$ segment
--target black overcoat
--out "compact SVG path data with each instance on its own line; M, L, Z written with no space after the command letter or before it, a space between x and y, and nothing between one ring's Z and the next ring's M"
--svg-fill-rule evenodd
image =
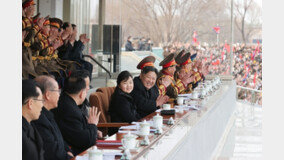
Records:
M49 111L44 107L43 106L41 114L38 120L32 122L35 126L39 132L42 138L44 143L43 145L45 152L44 156L46 160L67 160L73 158L66 153L71 150L68 146L64 141L61 133L54 119L53 114L53 113Z
M44 160L44 155L43 142L41 137L37 130L33 124L29 124L25 118L23 116L22 119L22 160Z
M58 102L58 106L56 114L56 120L64 139L71 147L72 150L74 154L74 156L84 151L94 145L95 145L97 136L97 126L93 124L88 124L87 119L83 114L81 110L73 99L73 98L64 92L63 92L60 97Z
M137 111L142 118L153 112L155 112L157 108L156 103L156 101L159 95L158 86L157 88L156 83L151 89L147 90L146 88L139 77L135 77L134 80L134 88L131 94L137 107Z

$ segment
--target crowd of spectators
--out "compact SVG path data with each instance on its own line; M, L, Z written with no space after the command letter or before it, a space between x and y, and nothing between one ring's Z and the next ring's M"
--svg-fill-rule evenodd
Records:
M126 42L125 46L125 50L128 51L135 51L133 50L140 51L152 51L153 42L152 42L150 38L141 37L137 37L133 38L134 37L129 36Z
M262 103L262 96L261 92L262 88L262 45L258 43L258 44L247 45L241 44L233 44L233 62L234 66L233 71L233 75L237 85L241 87L238 87L238 99L243 100L261 105ZM226 43L210 46L205 43L202 45L191 45L188 43L175 43L170 45L163 47L163 56L165 57L171 53L177 53L183 49L188 50L192 54L197 53L196 59L201 60L203 65L209 66L209 74L214 75L230 75L230 45ZM248 89L257 90L257 92L253 92ZM249 88L245 89L240 88L242 87Z

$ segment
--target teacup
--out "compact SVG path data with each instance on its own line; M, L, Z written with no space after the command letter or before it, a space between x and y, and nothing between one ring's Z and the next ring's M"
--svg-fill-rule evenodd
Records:
M190 103L188 104L192 105L196 105L197 103L198 102L193 100L188 102Z
M146 120L143 121L143 122L139 124L140 128L139 130L140 134L140 135L145 136L150 134L150 124L146 122Z
M163 124L163 117L158 114L157 115L153 117L153 127L156 128L161 128Z
M95 149L90 149L88 152L89 160L103 160L103 154L100 150L99 151L95 145L94 148Z
M194 91L192 94L192 98L195 99L199 98L198 97L198 92Z
M130 132L127 133L129 134L124 135L124 137L121 141L124 148L127 149L132 149L136 148L137 144L137 139L136 141L137 136L130 134Z
M171 105L169 104L163 104L162 107L164 110L170 110L171 109Z
M177 104L179 105L183 105L184 103L184 98L182 97L177 97Z

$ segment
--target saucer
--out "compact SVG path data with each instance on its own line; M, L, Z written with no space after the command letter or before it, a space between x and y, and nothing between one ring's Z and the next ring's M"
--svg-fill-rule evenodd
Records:
M136 134L140 137L142 137L149 136L151 134L145 135L140 134L142 133L137 132ZM150 132L151 132L151 131L150 130Z
M191 97L192 100L199 100L199 98L195 98Z

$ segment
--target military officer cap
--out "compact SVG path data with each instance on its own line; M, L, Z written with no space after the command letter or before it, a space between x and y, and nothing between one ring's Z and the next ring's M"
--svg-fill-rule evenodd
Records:
M194 54L190 56L192 63L194 61L197 55L197 53Z
M175 62L174 55L175 57L174 53L169 54L162 62L160 62L159 66L163 66L161 67L166 68L176 65L177 65L176 60Z
M60 29L63 23L62 20L61 20L57 18L49 18L50 24L50 26L55 27L59 29Z
M144 67L148 66L150 66L154 67L154 63L156 59L155 58L154 56L149 56L145 57L137 66L137 69L141 69L141 71Z
M44 26L49 25L50 25L49 16L48 16L44 18L46 19L45 20L43 24Z
M191 55L189 51L188 53L186 53L181 57L177 59L176 60L177 64L181 65L180 66L188 64L192 62L191 59Z
M180 51L175 58L175 60L178 64L178 62L183 55L184 57L185 51L184 49Z
M22 7L24 9L32 5L36 5L34 1L35 0L25 0L24 2L23 0Z

